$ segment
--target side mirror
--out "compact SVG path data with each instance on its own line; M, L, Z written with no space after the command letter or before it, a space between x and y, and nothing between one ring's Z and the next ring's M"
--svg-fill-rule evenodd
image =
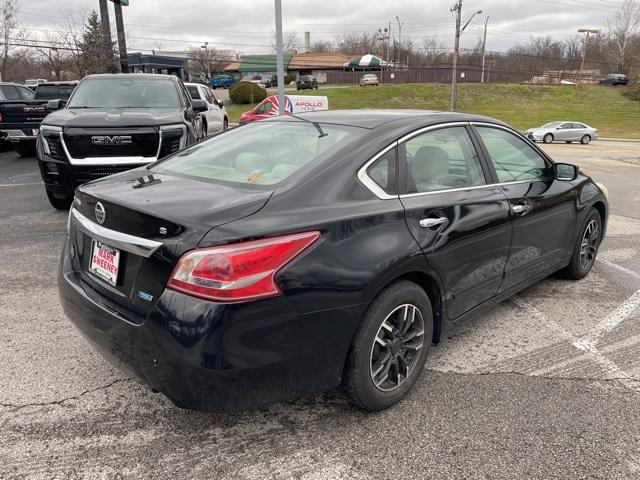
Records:
M194 113L201 113L207 111L208 107L206 101L202 100L192 100L192 105Z
M579 168L574 165L562 163L555 163L555 175L557 180L566 181L571 181L575 180L578 176L579 172Z
M217 104L219 108L224 108L224 103L220 100L216 100L216 104Z
M555 130L559 130L562 128L559 126L555 128Z
M68 101L59 99L52 99L54 100L49 100L47 103L47 109L50 110L57 110L65 107Z

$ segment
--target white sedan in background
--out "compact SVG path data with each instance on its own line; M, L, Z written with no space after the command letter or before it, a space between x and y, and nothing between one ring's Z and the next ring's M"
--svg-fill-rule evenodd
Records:
M563 141L567 143L578 142L582 144L587 144L596 139L598 135L598 130L581 122L568 122L556 121L544 125L540 127L529 129L523 134L532 141L541 141L545 143L550 143L554 141Z
M229 122L227 113L222 101L217 100L210 88L205 85L194 83L184 83L193 100L204 100L207 104L207 111L200 113L201 133L201 139L206 138L209 134L228 129Z

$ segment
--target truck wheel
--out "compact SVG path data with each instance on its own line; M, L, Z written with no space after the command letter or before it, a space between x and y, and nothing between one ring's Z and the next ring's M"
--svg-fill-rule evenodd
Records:
M15 150L20 156L24 158L28 157L32 157L36 155L36 141L27 141L25 142L20 142L14 145Z
M73 202L73 196L66 196L62 198L55 197L48 189L46 191L47 197L51 206L58 210L68 210Z

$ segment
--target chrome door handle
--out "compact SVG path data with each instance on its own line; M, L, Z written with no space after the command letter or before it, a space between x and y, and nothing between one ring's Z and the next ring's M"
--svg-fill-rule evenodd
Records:
M449 222L447 217L438 217L436 218L427 218L420 220L419 224L421 228L432 228L443 225Z
M520 214L524 215L528 213L531 207L530 204L526 203L518 203L520 204L511 205L511 209L512 213L516 214Z

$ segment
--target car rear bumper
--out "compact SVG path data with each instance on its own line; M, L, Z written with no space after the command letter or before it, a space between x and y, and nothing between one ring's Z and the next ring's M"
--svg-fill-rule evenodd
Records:
M73 267L68 239L63 250L58 283L61 302L67 316L100 353L113 363L131 372L150 386L166 395L175 404L184 408L209 411L237 411L336 387L340 382L344 363L359 317L355 307L302 315L295 311L284 296L245 304L221 304L200 300L167 289L163 292L149 316L142 321L126 314L126 309L112 304L83 281Z
M0 136L5 140L7 140L13 143L18 143L24 141L36 141L37 135L38 128L30 129L8 129L0 131Z

